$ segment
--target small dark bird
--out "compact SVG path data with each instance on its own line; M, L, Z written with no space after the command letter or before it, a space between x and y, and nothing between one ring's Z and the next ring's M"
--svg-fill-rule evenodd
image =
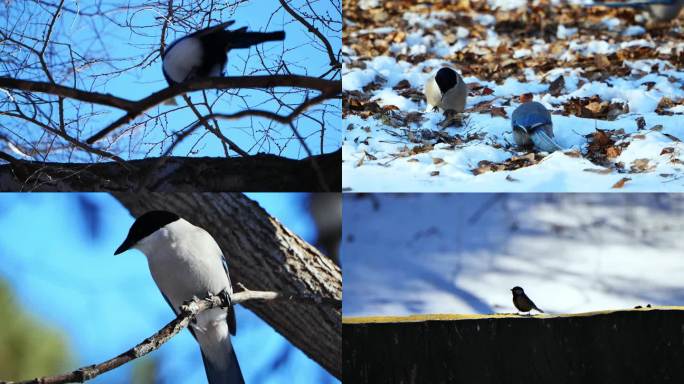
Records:
M163 73L170 86L194 78L221 76L228 59L228 51L232 49L249 48L254 45L270 41L285 40L285 31L267 32L249 32L246 27L233 30L226 30L231 25L236 21L228 21L218 25L200 30L174 41L166 50L162 58L162 65Z
M511 289L513 296L513 304L519 311L524 312L531 312L532 309L536 310L541 313L544 313L544 311L538 308L531 299L527 296L522 288L517 286Z

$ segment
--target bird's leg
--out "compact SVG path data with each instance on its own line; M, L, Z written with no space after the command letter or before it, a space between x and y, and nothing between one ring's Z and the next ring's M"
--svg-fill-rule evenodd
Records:
M444 129L452 125L456 127L463 127L463 122L462 115L455 111L451 110L445 110L444 115L445 119L439 124L442 129Z

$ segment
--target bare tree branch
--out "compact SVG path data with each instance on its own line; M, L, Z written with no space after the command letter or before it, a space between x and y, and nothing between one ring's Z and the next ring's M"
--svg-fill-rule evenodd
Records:
M245 157L217 158L171 157L150 158L126 161L124 166L115 162L89 163L57 163L26 161L0 151L0 159L9 163L0 165L0 191L121 191L199 191L214 192L237 191L307 191L341 190L341 149L333 153L312 156L325 178L323 187L318 174L312 166L310 157L298 160L273 155L261 154Z
M213 308L226 308L233 305L253 300L265 301L280 300L301 302L316 305L329 305L335 307L341 307L341 300L330 298L314 296L301 296L270 291L251 291L246 289L230 296L229 302L224 294L212 295L202 299L195 298L187 302L181 307L178 316L157 332L130 349L115 357L98 364L85 366L68 373L22 381L0 381L0 384L57 384L87 381L136 359L146 355L156 350L189 325L192 320L200 313Z

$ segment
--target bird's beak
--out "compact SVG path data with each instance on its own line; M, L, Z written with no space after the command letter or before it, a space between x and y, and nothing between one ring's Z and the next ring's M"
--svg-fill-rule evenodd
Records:
M126 251L130 249L134 244L132 244L128 237L124 240L124 241L116 250L114 254L115 255L117 255Z

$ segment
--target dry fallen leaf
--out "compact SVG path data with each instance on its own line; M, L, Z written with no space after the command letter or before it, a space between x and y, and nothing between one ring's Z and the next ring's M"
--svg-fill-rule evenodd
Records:
M631 180L630 178L625 177L621 179L612 186L613 189L619 189L624 187L625 183Z
M654 169L655 165L654 164L650 164L649 159L645 158L640 158L642 159L637 159L633 161L630 167L630 171L634 173L642 173L650 171Z
M549 92L552 96L557 97L561 95L563 90L564 90L565 84L564 77L562 76L558 76L549 86Z

